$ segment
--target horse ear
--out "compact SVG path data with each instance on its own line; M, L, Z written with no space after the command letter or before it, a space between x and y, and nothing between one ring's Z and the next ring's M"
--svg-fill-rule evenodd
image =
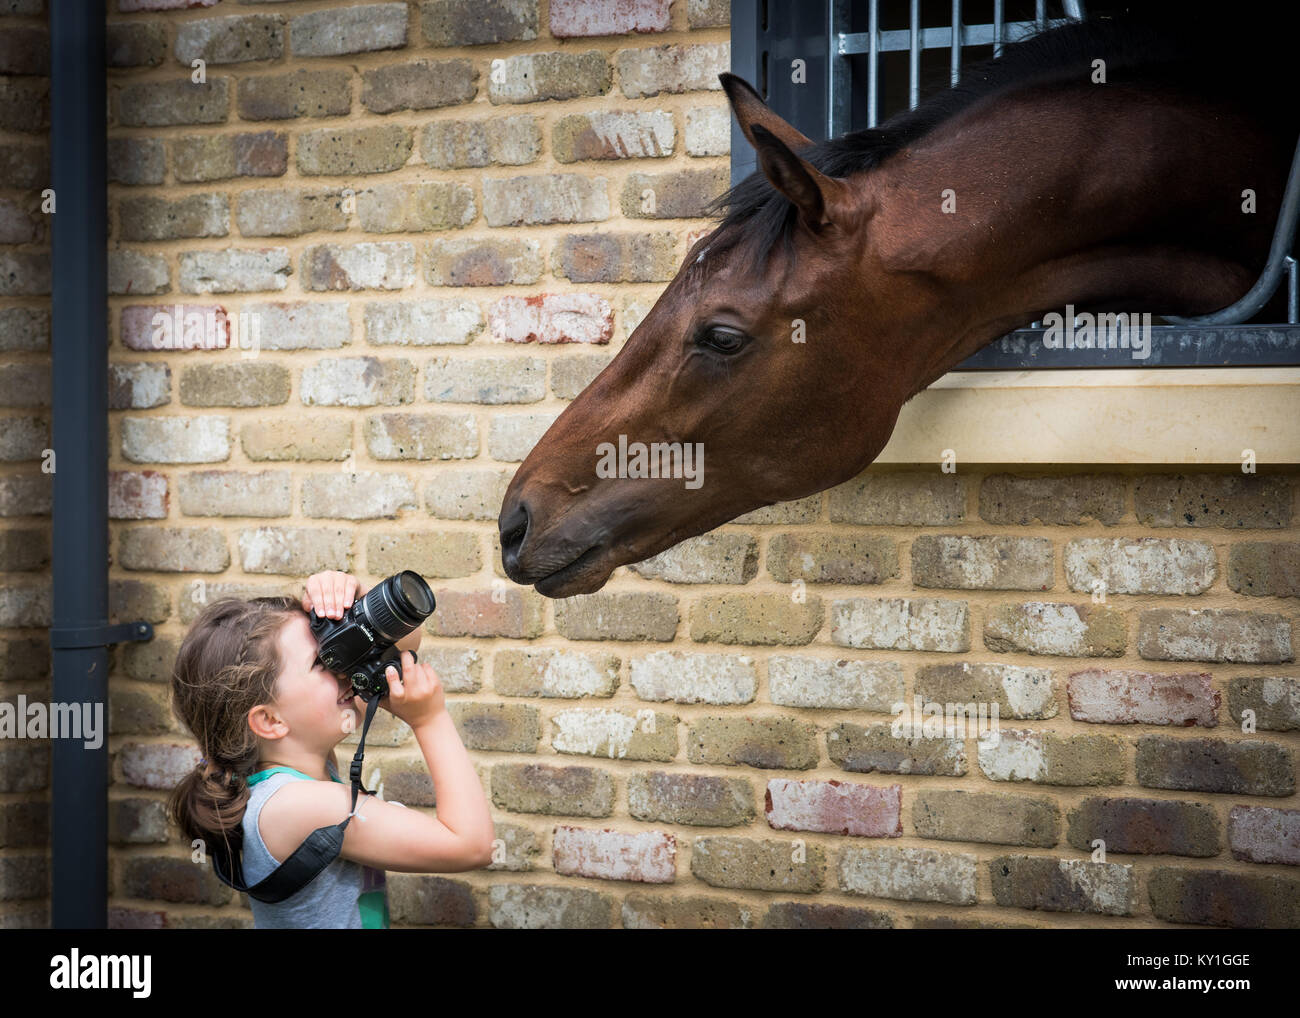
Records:
M796 155L774 134L762 125L751 125L755 147L763 173L775 188L787 197L799 210L804 221L815 233L834 221L848 199L845 184L841 179L824 175L809 163Z
M747 140L757 149L758 145L752 132L752 126L759 123L789 147L798 150L813 144L811 140L785 121L768 107L754 88L742 78L729 72L722 72L718 76L740 126Z

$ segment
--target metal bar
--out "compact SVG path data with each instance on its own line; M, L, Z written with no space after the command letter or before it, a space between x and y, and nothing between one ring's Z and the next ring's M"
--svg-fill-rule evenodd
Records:
M909 25L909 108L915 108L919 102L920 82L920 50L919 37L921 28L920 23L919 0L910 0Z
M995 58L1001 56L1002 48L1003 32L1004 28L1003 23L1004 18L1003 5L1003 0L994 0L994 38L993 43L994 47L993 54Z
M1203 315L1186 317L1162 315L1165 320L1175 325L1225 325L1243 322L1261 309L1275 293L1293 240L1300 204L1300 138L1298 138L1284 193L1282 205L1275 228L1265 269L1252 288L1236 302L1220 310Z
M1036 27L1040 32L1045 27L1046 21L1046 0L1036 0L1035 13L1035 21Z
M1082 0L1063 0L1062 7L1068 19L1076 21L1085 19L1084 5Z
M1298 285L1297 260L1289 254L1286 260L1287 264L1288 286L1288 322L1294 324L1300 321L1300 289Z
M945 49L954 45L954 33L951 26L939 26L920 29L920 49ZM911 29L898 29L880 32L876 48L878 52L896 52L911 49ZM961 37L963 47L991 45L995 42L995 26L988 24L964 25ZM846 33L841 36L838 49L841 54L856 55L870 52L870 32ZM1010 22L1003 26L1003 36L1008 42L1034 33L1037 27L1033 21ZM1047 28L1053 28L1070 23L1069 19L1048 19Z
M952 0L952 20L950 66L950 85L956 85L960 79L961 67L961 50L963 43L961 0Z
M103 7L74 0L50 0L49 17L51 65L50 88L51 185L58 199L58 214L50 217L52 258L52 362L58 366L52 378L53 446L58 455L53 477L52 630L78 629L106 625L108 604L107 441L107 274L105 21ZM58 929L107 928L108 742L101 732L101 745L89 749L83 739L51 738L50 845L51 926ZM107 645L65 646L52 646L52 702L97 705L107 714Z
M870 0L866 51L869 55L868 66L868 127L876 127L878 119L879 84L878 80L879 64L879 21L878 0Z

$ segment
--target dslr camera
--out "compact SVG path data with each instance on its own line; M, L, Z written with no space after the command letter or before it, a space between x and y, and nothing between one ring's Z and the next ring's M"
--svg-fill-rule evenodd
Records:
M417 572L406 570L385 579L352 604L340 620L335 620L310 612L309 623L319 647L319 658L326 669L349 678L354 692L366 700L386 697L390 691L384 671L390 663L401 671L400 653L394 645L420 626L436 610L432 590Z

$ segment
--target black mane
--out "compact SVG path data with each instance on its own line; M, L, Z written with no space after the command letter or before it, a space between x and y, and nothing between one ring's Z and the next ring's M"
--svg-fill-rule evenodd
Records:
M1200 10L1195 0L1177 3L1171 8L1156 0L1136 14L1087 20L1050 29L1004 47L1002 56L964 69L958 85L937 92L912 109L898 113L879 126L820 141L797 152L822 173L841 178L870 169L978 101L1007 90L1070 81L1088 82L1094 59L1105 60L1107 82L1170 81L1223 98L1233 95L1258 104L1285 102L1294 88L1295 36L1290 30L1296 21L1274 7L1265 18L1250 18L1246 11ZM723 251L739 244L761 265L782 241L786 258L794 258L795 206L757 169L710 203L703 213L710 218L724 215L710 242L710 251ZM1287 126L1297 122L1293 105L1283 113ZM707 263L686 268L707 273Z

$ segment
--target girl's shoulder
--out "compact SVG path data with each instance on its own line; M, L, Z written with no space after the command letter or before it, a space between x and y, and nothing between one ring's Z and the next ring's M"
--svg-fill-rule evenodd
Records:
M256 812L257 833L267 850L274 858L283 861L317 828L336 823L349 812L349 796L348 787L336 781L323 781L298 772L270 775L263 782L253 785L253 793L265 786L264 798Z

